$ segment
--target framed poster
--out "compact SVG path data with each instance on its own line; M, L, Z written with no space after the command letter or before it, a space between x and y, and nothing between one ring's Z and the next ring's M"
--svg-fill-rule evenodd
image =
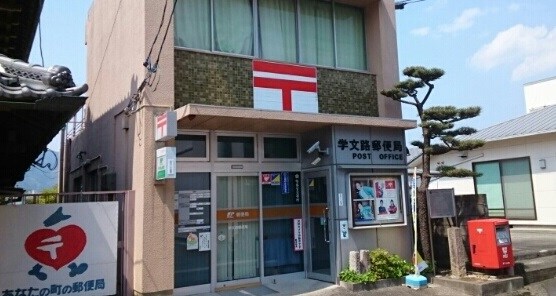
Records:
M405 217L405 188L403 180L405 179L403 175L386 175L364 174L349 174L349 185L350 189L349 204L350 208L349 213L349 224L350 228L372 227L383 226L397 226L406 224Z

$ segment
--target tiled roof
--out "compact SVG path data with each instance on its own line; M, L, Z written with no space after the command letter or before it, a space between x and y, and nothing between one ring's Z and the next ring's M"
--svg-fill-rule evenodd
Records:
M487 141L494 141L543 134L552 133L556 132L556 105L552 105L534 111L525 115L515 118L481 130L474 134L460 138L462 139L475 139Z
M45 98L67 96L79 96L87 91L88 87L86 84L76 87L71 76L71 72L68 68L61 66L53 66L47 69L36 65L31 65L22 61L9 58L0 54L0 99L14 101L35 101L39 99Z

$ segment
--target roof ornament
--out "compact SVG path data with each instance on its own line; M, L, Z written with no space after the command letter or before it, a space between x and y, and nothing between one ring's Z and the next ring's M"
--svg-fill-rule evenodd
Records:
M74 82L69 68L57 65L47 68L42 67L38 65L32 65L23 61L10 58L0 54L0 97L5 97L15 99L21 99L27 101L35 101L47 97L75 96L79 96L88 90L88 85L76 86Z

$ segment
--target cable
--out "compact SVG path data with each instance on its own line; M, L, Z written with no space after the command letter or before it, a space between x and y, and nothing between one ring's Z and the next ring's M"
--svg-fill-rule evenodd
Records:
M88 97L93 97L93 94L96 89L96 84L100 75L104 62L106 55L107 50L111 40L117 18L118 15L121 7L122 0L120 0L118 6L117 10L115 14L113 23L110 32L109 36L106 42L106 46L103 53L102 59L101 59L99 68L96 75L95 79L91 88L90 87L91 93Z
M42 64L41 65L44 69L44 60L42 46L42 33L41 26L41 22L40 19L38 24L39 30L39 45L41 60Z
M166 29L163 39L160 46L156 62L155 63L155 69L158 65L158 64L161 54L162 49L166 39L170 24L171 24L172 18L173 17L177 1L178 0L174 0L172 11L170 15L170 16Z
M155 44L159 36L165 17L167 5L168 1L165 1L165 3L162 16L157 33L150 48L149 52L145 61L143 65L146 67L147 67L149 62L150 62L150 58Z

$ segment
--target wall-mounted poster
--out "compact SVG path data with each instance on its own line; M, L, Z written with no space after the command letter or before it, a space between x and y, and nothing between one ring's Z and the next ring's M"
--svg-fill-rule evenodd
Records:
M354 228L372 226L384 226L387 224L405 224L403 212L404 198L404 189L401 185L402 175L389 176L379 175L360 175L352 174L350 177L350 216L350 227Z

